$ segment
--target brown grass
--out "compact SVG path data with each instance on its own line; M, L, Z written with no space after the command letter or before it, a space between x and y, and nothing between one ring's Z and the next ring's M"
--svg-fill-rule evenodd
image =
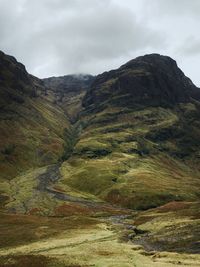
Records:
M45 267L50 265L48 264L50 260L46 257L41 255L25 255L21 256L5 257L1 257L0 260L0 267Z
M77 214L88 215L92 213L92 212L88 207L75 204L71 203L67 204L64 204L60 206L55 209L55 215L58 216L69 216Z
M189 208L189 207L191 203L189 202L180 202L175 201L168 203L158 208L158 212L165 212L176 211L184 209Z
M30 215L17 215L12 214L12 215L1 213L0 216L0 248L11 247L19 245L23 245L28 243L56 235L62 233L62 231L79 228L83 228L94 225L96 224L96 220L89 217L84 217L83 215L75 216L69 216L65 218L57 217L46 217Z

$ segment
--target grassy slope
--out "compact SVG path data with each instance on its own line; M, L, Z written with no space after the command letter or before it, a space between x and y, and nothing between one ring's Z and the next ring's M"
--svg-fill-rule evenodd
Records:
M158 208L143 212L138 215L135 220L134 223L139 229L148 233L141 236L135 238L135 242L143 245L147 249L151 250L174 251L192 253L199 253L199 229L200 219L199 202L171 202L167 204Z
M27 73L25 67L14 58L5 54L0 51L0 106L1 110L0 117L0 179L5 179L9 180L16 176L20 173L31 168L48 165L56 162L62 153L63 147L63 135L64 129L69 127L68 117L66 116L64 111L55 104L53 95L48 95L45 87L42 81Z
M0 181L0 195L1 207L10 201L10 208L15 207L18 202L17 208L21 213L24 209L20 207L30 205L31 193L34 192L34 185L38 183L36 180L38 168L53 164L58 162L64 153L64 132L70 128L69 120L64 110L55 103L55 96L46 90L41 80L28 74L24 66L18 62L12 57L6 55L0 51L0 110ZM12 183L16 185L21 183L22 191L16 191ZM42 198L42 194L38 194L38 203ZM51 205L53 201L48 203L51 211ZM20 199L27 203L20 203ZM24 196L22 200L20 196ZM26 197L30 194L29 198Z
M54 106L51 102L45 101L39 97L34 99L27 99L26 102L20 105L13 104L9 107L10 115L8 112L0 122L1 137L0 146L0 166L1 178L10 179L21 172L33 167L44 166L48 164L55 163L62 154L63 146L63 135L64 129L69 127L69 124L62 110Z
M130 208L145 209L158 206L173 200L192 200L200 198L198 190L200 183L199 174L199 146L198 142L199 138L199 106L191 103L177 106L172 109L157 107L148 107L138 110L134 110L118 108L108 108L96 114L85 118L86 127L83 131L78 143L76 145L72 157L62 165L61 170L63 177L62 182L76 189L94 194L110 202ZM187 127L193 119L192 129Z

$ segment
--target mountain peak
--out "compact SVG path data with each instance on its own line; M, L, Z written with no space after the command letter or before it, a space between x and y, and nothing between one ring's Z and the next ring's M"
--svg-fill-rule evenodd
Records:
M121 66L124 67L130 67L137 63L150 64L154 65L154 64L158 65L159 64L164 64L169 66L170 65L176 67L177 67L177 64L175 60L168 56L162 55L157 53L153 53L151 54L147 54L143 56L136 57L136 58L129 61L125 64Z
M191 80L185 76L181 69L178 66L175 60L168 56L166 56L154 53L155 54L149 54L142 56L140 56L136 58L131 60L125 64L120 67L120 69L142 69L148 72L154 73L159 72L159 73L163 72L164 74L165 75L170 75L179 80L185 80L186 84L188 81L190 85L192 84Z
M200 99L200 90L192 82L189 78L185 76L181 69L177 65L176 61L169 57L158 54L150 54L135 58L123 65L118 69L103 73L96 78L89 93L85 96L84 103L85 106L102 106L105 102L110 105L131 106L138 105L161 106L169 106L183 102L188 102L191 97L194 98Z

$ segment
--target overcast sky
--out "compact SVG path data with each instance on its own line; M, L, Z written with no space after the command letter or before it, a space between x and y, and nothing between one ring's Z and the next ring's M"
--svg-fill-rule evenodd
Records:
M45 77L77 73L86 73L97 74L118 67L134 57L149 53L159 53L171 56L176 60L186 75L190 77L194 83L200 86L200 0L0 0L0 49L14 56L25 65L29 72L39 77Z

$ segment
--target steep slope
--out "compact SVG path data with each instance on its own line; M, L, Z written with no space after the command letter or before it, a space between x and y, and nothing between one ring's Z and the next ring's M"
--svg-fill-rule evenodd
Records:
M84 201L85 198L89 198L95 201L95 197L73 190L69 187L65 188L65 193L61 193L58 189L54 188L54 184L60 179L59 167L62 161L69 157L76 142L81 126L79 122L72 124L76 120L81 107L81 101L93 77L89 75L68 76L41 80L27 73L25 67L14 58L1 52L0 57L0 160L0 210L15 213L49 215L63 213L62 208L68 214L75 212L79 212L87 210L87 205L81 205L80 201Z
M135 209L146 209L158 206L173 200L194 200L199 199L200 173L199 165L200 161L200 148L199 144L200 136L200 125L199 121L200 115L200 90L183 73L177 66L176 62L168 57L152 54L132 60L118 69L97 76L83 100L84 111L82 112L81 119L84 128L69 160L62 165L61 172L63 176L62 183L72 187L72 188L93 194L112 203Z
M177 66L176 62L169 57L156 54L152 54L150 55L142 56L130 61L116 70L106 72L98 76L92 85L92 87L85 98L83 103L87 110L99 111L101 109L105 109L106 106L129 107L135 108L145 106L157 106L172 107L174 104L179 103L188 102L191 97L200 99L200 95L199 91Z
M0 172L1 178L10 179L16 176L22 172L31 168L48 165L49 164L56 163L63 153L63 146L64 142L63 137L64 129L69 127L68 119L63 110L57 105L48 99L46 89L42 81L35 77L28 74L24 66L12 57L0 52L0 106L1 110L0 115Z

